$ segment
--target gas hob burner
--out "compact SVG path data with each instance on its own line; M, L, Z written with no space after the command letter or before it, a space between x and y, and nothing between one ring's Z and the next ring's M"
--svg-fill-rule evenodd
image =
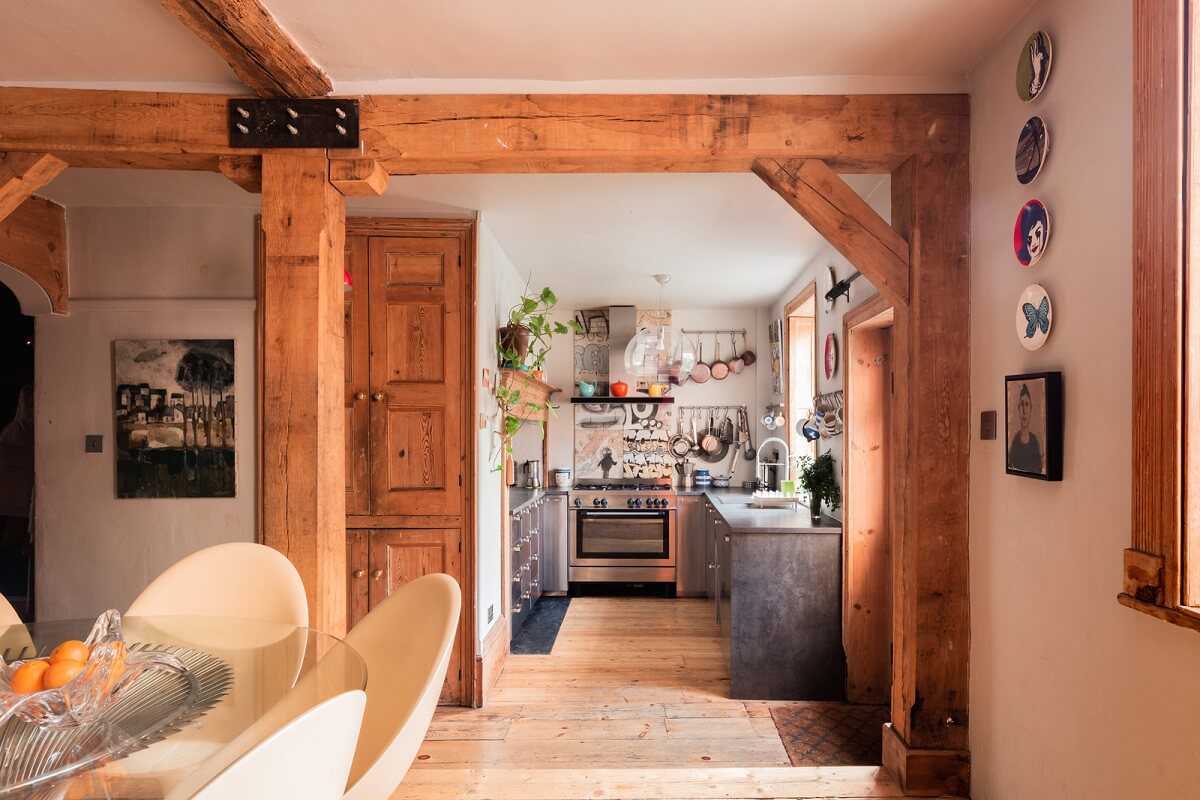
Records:
M573 487L573 491L620 491L631 492L654 491L670 491L672 486L669 478L659 479L644 479L632 478L630 479L615 479L577 482Z
M674 490L668 479L622 479L614 480L581 481L572 488L570 504L577 509L607 510L662 511L673 509Z

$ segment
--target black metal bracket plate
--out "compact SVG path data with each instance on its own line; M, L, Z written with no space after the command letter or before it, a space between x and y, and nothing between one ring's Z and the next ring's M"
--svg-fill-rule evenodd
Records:
M254 148L358 148L360 144L359 119L359 101L351 99L253 99L229 99L229 142L231 147Z

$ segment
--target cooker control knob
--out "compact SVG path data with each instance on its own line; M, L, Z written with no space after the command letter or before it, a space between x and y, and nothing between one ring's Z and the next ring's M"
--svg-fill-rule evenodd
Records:
M592 503L594 507L600 507L601 505L601 499L597 497L598 498L593 498L593 499Z
M581 498L575 498L574 501L574 506L576 507L580 507L584 504L583 503Z
M630 498L628 499L627 500L627 506L631 508L635 507L635 502L634 498Z
M600 502L601 507L608 507L608 500L606 499L601 499Z
M651 508L655 507L656 501L655 499L651 498L646 501L646 507Z
M665 498L660 501L660 507L665 508L669 507L669 500Z
M641 508L644 502L640 499L642 498L637 498L635 503L636 507Z

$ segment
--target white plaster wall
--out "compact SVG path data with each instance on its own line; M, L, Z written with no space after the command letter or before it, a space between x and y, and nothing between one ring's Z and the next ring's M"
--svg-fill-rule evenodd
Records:
M1122 549L1128 546L1130 521L1131 329L1132 10L1130 0L1042 0L1019 21L972 73L972 418L985 409L1003 410L1002 377L1024 371L1063 370L1065 386L1065 457L1062 483L1046 483L1005 475L1003 441L972 441L970 473L971 706L972 796L980 800L1146 800L1200 797L1194 769L1200 750L1194 730L1200 714L1200 635L1124 608L1115 599L1122 586ZM1011 228L1021 203L1036 195L1049 205L1054 226L1047 254L1033 270L1019 267L1012 252ZM1043 350L1031 354L1020 347L1014 331L1015 302L1024 286L1035 281L1047 287L1055 307L1055 326ZM1015 95L1014 71L1023 40L1037 28L1051 33L1054 50L1053 74L1043 97L1026 106ZM1046 118L1052 145L1046 168L1032 187L1019 186L1012 169L1018 131L1032 112Z
M547 360L546 376L549 382L563 389L561 409L549 425L550 468L573 467L573 414L568 398L573 394L574 346L570 336L556 341ZM711 380L704 384L689 383L671 390L677 407L704 405L746 406L752 420L762 412L758 399L759 373L764 370L769 373L769 365L756 363L737 375L731 375L723 381ZM760 353L757 312L753 309L672 309L672 326L688 329L745 329L751 347L756 353ZM754 469L754 462L739 458L734 464L735 482L751 479ZM712 335L703 336L705 360L711 363L715 356ZM729 461L709 465L697 460L698 467L706 467L718 474L725 474ZM721 337L722 360L731 358L728 335ZM568 301L560 319L568 320L576 307L576 303ZM719 287L714 287L714 295L719 293ZM739 350L743 343L738 336Z
M799 275L778 297L770 308L762 310L759 315L759 338L764 348L757 354L764 360L759 378L760 405L757 419L761 419L767 403L783 403L785 395L773 395L768 348L768 333L771 322L782 317L785 306L811 282L816 281L816 299L815 304L817 393L826 393L844 389L844 362L845 348L843 323L847 311L875 295L877 291L866 276L859 277L852 283L849 301L844 297L838 299L833 310L827 312L824 294L833 286L827 270L830 265L834 267L838 281L854 273L855 267L830 245L826 245L804 268ZM880 182L866 197L868 204L887 221L891 216L890 177L882 176ZM818 439L818 453L832 452L835 462L837 479L840 487L843 464L844 434L830 439ZM826 379L824 368L825 337L831 332L836 334L839 356L837 370L831 379ZM759 424L759 440L772 435L787 440L787 431L779 429L771 433ZM832 510L827 508L826 513L841 520L842 509ZM788 416L787 429L793 429L797 421Z
M499 457L496 429L496 403L489 390L477 392L477 415L486 419L486 428L476 427L477 588L477 630L480 643L504 611L501 593L501 571L504 521L500 519L502 474L494 469ZM523 280L486 223L488 216L484 213L479 218L478 233L477 324L476 361L480 369L489 368L494 379L496 372L496 332L504 316L520 295L524 285ZM493 607L493 619L489 622L487 618L489 606ZM482 374L474 377L482 382Z
M124 609L154 576L186 554L216 543L255 539L255 443L251 435L242 435L238 444L238 496L232 499L115 499L112 340L124 338L234 338L236 343L237 430L254 431L254 386L253 209L175 208L70 209L69 214L72 296L68 317L38 317L36 362L36 573L39 618L91 617L110 607ZM104 434L104 453L84 454L84 435Z

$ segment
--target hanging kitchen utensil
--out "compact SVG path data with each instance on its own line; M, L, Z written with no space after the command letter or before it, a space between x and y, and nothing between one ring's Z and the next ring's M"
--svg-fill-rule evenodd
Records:
M689 379L690 370L685 369L683 354L683 340L686 335L680 332L679 340L676 345L669 372L669 381L671 385L681 386L685 385Z
M719 333L714 335L714 341L716 349L716 354L715 359L710 366L712 377L717 380L723 380L729 375L730 369L727 363L721 360L721 355L719 337Z
M701 438L700 445L702 452L706 454L710 454L716 451L719 447L720 443L715 426L715 416L713 411L710 407L709 414L709 424Z
M699 410L694 408L691 420L692 436L691 440L692 444L692 453L697 455L702 452L700 445L700 438L697 427L697 419L699 415Z
M745 362L741 356L737 354L737 349L734 332L730 332L731 344L731 352L735 354L728 363L730 371L735 374L740 374L743 370L745 366Z
M704 362L703 355L703 344L701 340L699 343L699 359L690 374L691 380L699 384L704 384L711 378L712 374L711 370L708 364Z
M748 413L744 407L741 411L742 421L745 434L745 447L744 458L749 461L755 461L757 456L753 443L751 430L749 421Z
M693 446L691 441L687 439L683 432L683 411L681 408L677 425L677 432L673 435L669 441L668 446L669 451L678 459L682 459L689 455Z
M753 351L749 350L747 346L747 342L745 332L742 333L743 345L743 351L741 354L741 358L746 366L754 365L756 357Z
M726 414L720 430L720 438L727 447L734 443L734 434L733 425L729 415L728 409L726 409Z

